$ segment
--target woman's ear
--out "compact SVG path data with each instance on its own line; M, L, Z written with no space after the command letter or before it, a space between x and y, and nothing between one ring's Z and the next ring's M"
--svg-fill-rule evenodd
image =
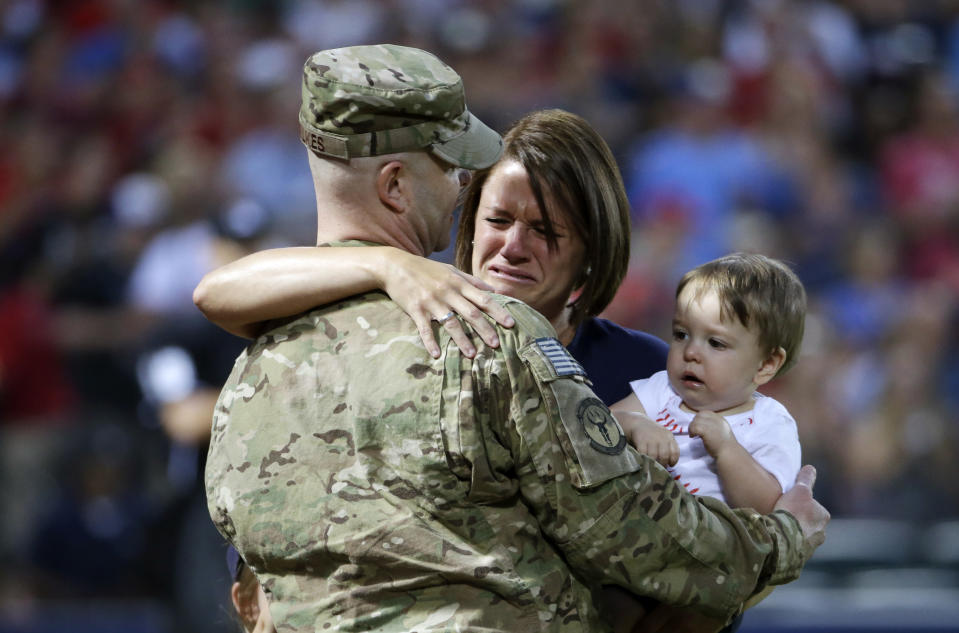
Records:
M783 347L778 347L762 362L755 376L754 381L758 387L770 381L777 373L787 359L787 353Z
M409 206L409 190L407 180L407 168L400 160L392 160L380 167L376 175L376 186L378 198L383 205L395 213L401 213L407 210Z
M581 297L584 291L584 286L579 286L572 291L566 303L566 306L569 307L573 306Z
M585 286L592 272L591 266L587 265L585 266L576 285L571 293L566 305L569 307L576 303L580 298L585 290Z

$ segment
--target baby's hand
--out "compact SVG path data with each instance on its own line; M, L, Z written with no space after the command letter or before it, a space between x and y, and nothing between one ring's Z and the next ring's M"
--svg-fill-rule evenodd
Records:
M699 411L689 425L689 437L701 437L707 451L713 458L717 457L724 447L738 442L725 418L712 411Z
M679 447L672 433L642 413L630 411L614 410L613 414L620 423L628 439L638 451L649 456L664 466L674 466L678 460L679 454Z

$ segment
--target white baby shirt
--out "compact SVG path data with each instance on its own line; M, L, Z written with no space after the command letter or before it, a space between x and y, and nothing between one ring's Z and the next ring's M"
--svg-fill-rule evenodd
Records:
M696 414L680 409L681 397L670 387L666 371L660 371L649 378L632 381L630 385L650 418L672 431L679 447L679 459L676 466L666 469L693 494L710 496L725 501L713 458L709 455L702 440L688 436L688 426ZM724 416L737 440L755 460L778 480L784 492L791 488L801 466L801 451L796 423L783 405L774 399L757 392L752 395L755 400L753 409L745 412Z

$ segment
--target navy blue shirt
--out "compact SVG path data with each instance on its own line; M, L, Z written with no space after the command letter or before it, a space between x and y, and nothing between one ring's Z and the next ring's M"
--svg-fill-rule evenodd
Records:
M575 337L567 348L570 353L584 368L591 382L593 391L608 406L631 394L630 381L651 376L655 372L665 370L668 347L667 342L647 333L622 327L608 320L595 317L586 319L578 328Z

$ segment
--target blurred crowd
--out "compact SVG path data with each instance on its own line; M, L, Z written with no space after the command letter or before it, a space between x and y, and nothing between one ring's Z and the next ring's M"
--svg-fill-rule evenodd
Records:
M789 406L799 423L805 461L818 467L817 495L837 517L903 517L922 522L959 517L959 125L959 1L955 0L150 0L0 0L0 517L0 607L15 611L43 599L148 598L172 605L177 631L236 630L229 620L223 547L206 514L201 474L212 402L244 342L209 325L192 305L191 291L207 270L257 249L314 243L315 221L312 184L296 124L301 64L312 51L335 46L389 41L432 50L464 76L470 109L498 130L534 107L561 107L583 115L603 133L620 162L633 210L632 264L626 281L604 317L667 337L674 283L687 268L732 250L759 251L791 263L807 286L811 307L799 366L766 389Z

